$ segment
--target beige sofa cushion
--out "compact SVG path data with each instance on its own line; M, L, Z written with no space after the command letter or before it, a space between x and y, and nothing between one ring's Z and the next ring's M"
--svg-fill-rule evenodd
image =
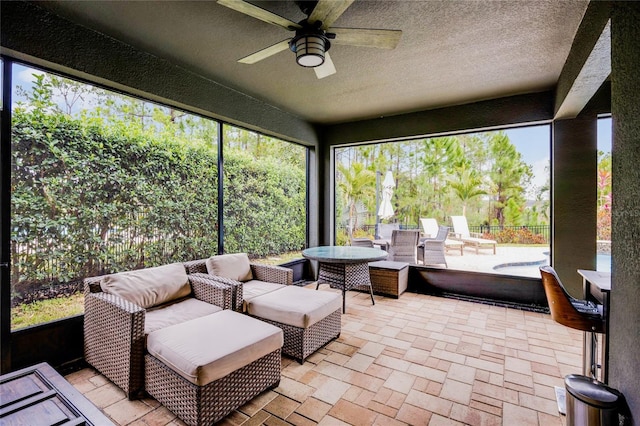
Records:
M283 334L281 329L243 314L228 310L223 311L155 331L149 334L147 342L148 352L187 380L199 386L203 386L227 375L249 364L282 347L283 343Z
M243 282L253 279L253 277L248 256L246 253L237 253L233 254L228 254L213 256L206 261L206 266L208 274L215 275Z
M144 331L146 335L154 331L187 321L215 313L222 310L220 307L194 298L189 298L150 309L145 312L145 318Z
M184 266L180 263L166 265L108 275L102 278L100 285L103 292L117 295L144 308L148 308L172 301L187 296L192 292Z
M341 309L342 300L340 294L331 292L318 291L294 286L288 286L284 288L247 300L247 311L250 315L286 324L300 328L307 328L325 318L332 313Z

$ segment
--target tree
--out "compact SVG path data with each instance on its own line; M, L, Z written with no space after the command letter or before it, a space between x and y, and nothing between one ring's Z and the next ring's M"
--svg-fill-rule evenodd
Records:
M489 141L489 151L492 163L489 174L492 184L492 193L494 199L492 219L495 219L500 226L505 225L505 208L511 199L519 203L524 204L525 200L523 196L523 187L527 185L531 178L532 174L531 167L522 161L520 154L504 132L498 132L493 135ZM513 210L513 203L509 209Z
M12 168L11 192L12 290L17 294L28 288L77 281L83 277L209 256L216 253L218 230L217 122L170 108L138 100L62 78L34 71L34 83L26 90L17 87L17 106L13 109L11 142ZM235 146L232 137L225 158L225 246L228 250L249 252L252 257L303 249L306 235L306 167L304 147L229 126L223 126L233 135L246 136L245 147Z
M611 212L612 198L611 187L612 177L611 168L612 164L611 159L611 154L598 151L597 192L597 238L600 240L611 240Z
M483 183L481 178L477 172L465 165L464 165L458 169L456 175L456 179L451 179L449 183L455 194L462 202L462 215L466 217L466 210L467 204L471 199L480 195L488 194L481 186Z
M366 169L362 163L354 163L349 166L342 164L337 165L338 170L342 177L338 183L338 187L342 195L347 210L348 218L348 225L347 229L349 239L351 239L354 230L357 226L357 203L362 201L373 194L375 174L369 170Z
M422 140L422 160L423 172L431 186L433 196L431 202L433 210L442 210L443 192L443 188L448 181L447 180L452 171L461 164L463 152L457 138L455 137L440 137Z

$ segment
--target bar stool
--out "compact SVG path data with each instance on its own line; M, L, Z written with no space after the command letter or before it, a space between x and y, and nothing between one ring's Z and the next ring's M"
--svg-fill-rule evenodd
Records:
M553 320L565 326L591 334L591 350L589 356L589 365L591 377L596 379L598 364L594 359L597 347L597 338L596 333L605 333L605 323L602 310L602 305L598 305L586 300L575 299L568 293L562 284L555 270L550 266L541 266L540 270L542 281L549 306L551 314Z

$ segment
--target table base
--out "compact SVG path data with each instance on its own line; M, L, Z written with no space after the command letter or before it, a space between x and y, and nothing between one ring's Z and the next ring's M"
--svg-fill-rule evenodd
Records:
M360 263L350 263L346 264L338 263L327 263L319 262L319 269L318 280L316 289L318 289L320 284L329 284L331 288L336 288L342 290L343 304L343 314L346 311L345 300L346 291L356 288L361 289L368 287L371 296L372 304L375 305L370 278L368 262Z

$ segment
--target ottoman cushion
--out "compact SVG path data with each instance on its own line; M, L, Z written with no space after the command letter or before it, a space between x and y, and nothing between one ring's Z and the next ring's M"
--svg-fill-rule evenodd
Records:
M273 283L257 280L251 280L243 284L243 295L242 293L243 302L242 311L247 313L247 305L248 301L254 298L265 294L271 292L285 288L286 286L281 284Z
M300 328L307 328L321 320L337 310L341 309L341 298L338 293L319 291L293 286L287 286L281 289L247 300L247 312L254 316Z
M155 331L149 334L147 342L148 352L191 383L202 386L221 378L282 347L283 343L283 334L281 329L250 317L230 310L229 309Z
M286 286L282 284L273 283L257 280L251 280L243 284L243 299L248 300L261 295L285 288Z

